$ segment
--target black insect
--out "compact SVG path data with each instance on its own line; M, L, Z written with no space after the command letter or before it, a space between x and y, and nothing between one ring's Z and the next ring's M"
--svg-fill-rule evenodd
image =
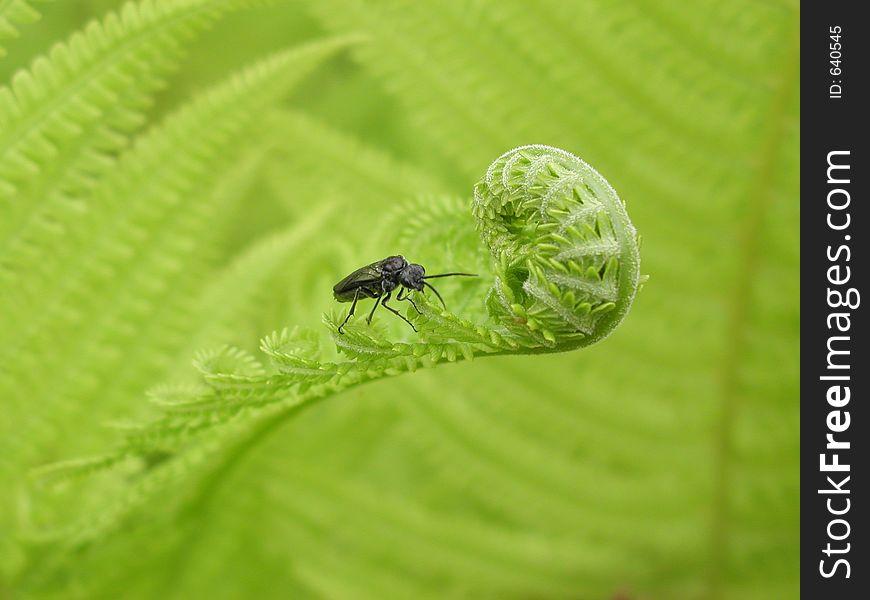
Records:
M476 274L454 272L425 276L425 270L421 265L409 263L403 256L390 256L384 259L359 268L336 284L333 289L335 299L341 302L352 302L349 313L338 329L339 333L343 333L342 328L354 313L358 300L366 298L376 298L375 303L366 320L369 324L378 305L380 305L401 318L416 331L415 326L397 310L387 304L393 292L397 287L401 287L396 300L407 300L418 313L422 313L410 297L410 290L423 291L425 286L432 290L445 307L443 299L436 289L424 280L435 278L454 276L476 276Z

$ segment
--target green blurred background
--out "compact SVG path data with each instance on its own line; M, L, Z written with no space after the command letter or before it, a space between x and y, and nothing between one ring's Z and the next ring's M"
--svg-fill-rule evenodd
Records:
M319 67L243 141L237 159L213 172L224 211L211 247L188 250L208 254L188 286L151 296L152 317L139 319L123 342L89 340L87 315L44 334L60 341L3 372L0 598L605 598L610 600L798 597L799 131L799 4L795 1L720 2L449 0L444 2L303 0L255 5L226 15L191 42L147 112L146 128L239 68L275 50L345 33L359 34L352 46ZM106 422L147 418L146 389L190 374L189 359L197 348L227 342L255 351L260 337L288 325L318 326L321 314L333 309L330 286L352 269L403 248L389 247L384 215L415 199L446 195L469 200L473 185L493 159L512 147L532 142L562 147L594 165L618 191L642 237L642 269L650 277L624 324L605 342L582 351L542 357L499 357L425 370L357 388L311 408L260 437L243 453L185 475L98 540L69 549L41 543L27 535L33 513L63 522L69 509L30 484L26 473L41 464L107 450L118 436ZM149 327L173 327L176 295L198 295L246 250L284 230L299 237L258 282L241 309L215 320L197 313L178 329L148 336ZM85 24L120 6L114 1L37 3L43 18L4 43L0 82ZM111 480L91 497L85 481L67 493L91 510L124 482ZM93 380L79 386L72 373L91 368ZM432 247L426 264L445 259Z

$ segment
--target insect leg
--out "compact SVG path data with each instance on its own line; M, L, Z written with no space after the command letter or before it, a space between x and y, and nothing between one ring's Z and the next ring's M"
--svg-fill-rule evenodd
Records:
M398 316L404 321L410 325L415 332L417 332L416 327L405 317L397 310L390 306L385 303L391 298L391 293L388 293L380 302L384 307L386 309Z
M402 289L397 297L397 300L403 300L407 301L411 304L418 314L424 314L420 310L416 305L412 299L409 292L404 288ZM402 295L403 291L405 294L404 296Z
M349 312L345 319L342 323L338 328L338 333L343 334L342 327L347 323L349 319L354 313L357 302L360 294L361 288L357 288L355 292L351 307Z
M375 296L373 296L375 299L374 305L371 311L366 320L368 324L370 324L374 313L379 304L379 299Z

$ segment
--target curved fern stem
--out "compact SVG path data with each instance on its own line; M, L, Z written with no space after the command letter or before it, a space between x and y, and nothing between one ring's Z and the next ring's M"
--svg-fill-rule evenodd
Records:
M160 490L190 475L209 458L222 456L208 480L228 471L220 465L236 462L238 453L248 451L279 423L319 401L366 382L448 362L508 354L555 353L589 345L608 336L627 315L640 283L637 235L617 194L602 176L579 158L556 148L536 145L517 148L497 158L474 189L472 211L481 242L489 249L490 257L478 246L469 218L431 201L400 219L413 236L416 227L426 229L425 245L446 248L458 263L457 270L486 270L487 262L493 275L456 283L450 305L461 306L462 317L421 295L414 297L417 309L406 312L420 334L398 342L390 335L387 322L351 321L338 333L343 316L336 313L323 317L340 357L336 360L324 360L318 331L298 328L273 333L263 339L259 348L272 362L267 366L244 350L228 347L198 353L194 362L203 384L162 386L151 391L151 400L164 413L157 421L124 429L126 439L115 452L94 459L74 460L42 468L37 475L56 481L138 460L143 473L99 515L85 515L81 522L59 528L52 538L76 543L94 539L120 518Z

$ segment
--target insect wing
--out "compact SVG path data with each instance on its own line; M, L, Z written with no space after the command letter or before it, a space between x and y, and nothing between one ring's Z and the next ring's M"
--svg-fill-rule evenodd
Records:
M379 283L381 279L380 261L379 261L357 269L335 285L333 289L336 295L346 294L355 290L360 287L375 285Z

